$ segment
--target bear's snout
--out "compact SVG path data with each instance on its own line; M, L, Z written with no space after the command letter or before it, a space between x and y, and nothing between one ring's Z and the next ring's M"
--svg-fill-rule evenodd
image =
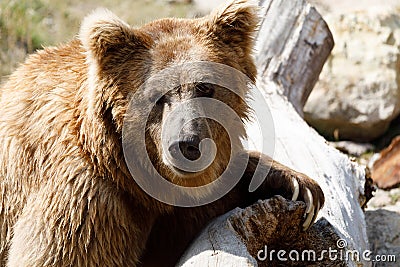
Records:
M171 169L179 174L196 173L203 171L211 165L215 158L217 148L214 142L211 138L211 133L206 120L202 118L198 118L187 122L184 126L168 130L168 132L163 134L165 139L163 143L167 146L163 150L163 159L165 164L171 168Z
M193 161L194 161L200 158L201 154L200 147L200 137L197 135L193 135L186 138L172 143L169 148L168 150L172 157L176 158L180 151L186 159Z

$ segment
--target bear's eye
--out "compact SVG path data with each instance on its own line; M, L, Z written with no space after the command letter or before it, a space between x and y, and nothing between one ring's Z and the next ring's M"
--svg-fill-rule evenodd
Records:
M159 93L155 93L149 96L149 101L153 104L159 105L164 104L166 100L164 96L160 96L160 94Z
M199 97L212 97L214 93L214 86L212 84L208 83L199 83L195 85L196 91Z
M167 97L168 96L164 95L163 96L159 98L156 102L156 105L161 106L167 103Z

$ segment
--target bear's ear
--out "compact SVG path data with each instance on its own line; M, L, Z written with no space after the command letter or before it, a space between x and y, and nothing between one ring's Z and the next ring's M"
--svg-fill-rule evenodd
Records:
M79 37L83 46L90 56L99 61L109 56L116 56L111 54L114 52L118 52L119 56L123 56L123 51L128 51L132 52L132 47L134 50L146 48L146 39L143 34L138 30L134 29L115 15L110 11L106 9L98 9L86 17L82 23L80 30Z
M254 35L260 20L258 13L259 9L257 5L252 0L234 0L217 9L210 14L208 22L211 32L225 43L230 45L239 46L243 49L251 48L253 44Z

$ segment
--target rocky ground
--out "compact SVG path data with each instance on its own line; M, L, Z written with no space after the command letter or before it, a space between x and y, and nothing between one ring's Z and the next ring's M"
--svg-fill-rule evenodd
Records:
M400 258L400 189L398 185L391 189L385 190L378 188L375 184L375 190L374 195L367 204L365 215L367 226L367 233L373 255L395 255L397 260L396 262L374 262L372 266L378 266L395 267L399 266ZM372 167L374 161L379 157L379 153L372 153L371 151L377 150L377 147L369 143L357 143L349 141L340 141L338 142L331 142L330 144L348 155L358 161L360 165ZM387 137L382 137L378 143L382 143L386 142Z
M336 147L353 157L357 158L361 165L372 167L371 157L374 160L379 152L390 144L392 138L399 134L400 90L399 76L400 72L400 33L399 0L353 0L349 1L311 0L318 10L326 19L333 33L335 41L335 48L320 77L320 81L316 86L311 94L305 109L306 117L309 123L331 140L351 140L356 141L334 142ZM378 188L374 196L368 203L365 215L367 224L368 236L374 255L396 255L397 262L373 262L373 266L399 266L400 258L400 190L399 185L394 185L392 189L383 190ZM396 167L392 166L392 170L388 167L387 172L393 171Z
M368 207L365 214L367 225L367 232L371 248L375 256L376 255L396 255L396 262L384 262L376 263L376 266L387 266L394 267L399 266L400 258L400 188L396 188L391 190L386 191L379 189L376 191L375 195L368 204Z

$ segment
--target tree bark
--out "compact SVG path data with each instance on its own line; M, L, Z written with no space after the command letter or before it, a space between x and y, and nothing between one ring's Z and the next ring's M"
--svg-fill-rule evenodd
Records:
M369 266L368 257L364 259L362 253L369 249L364 214L361 207L365 202L365 170L334 148L328 145L325 139L307 125L301 116L303 107L333 46L333 39L328 27L314 7L302 0L261 0L260 4L263 19L257 39L257 50L256 60L259 73L257 87L264 99L255 96L250 102L255 111L255 117L260 118L266 114L257 114L260 105L268 107L274 124L267 129L274 132L266 136L259 133L259 126L256 121L248 124L249 148L262 151L277 161L316 180L324 191L326 202L324 207L320 212L316 223L306 233L299 230L305 203L286 200L281 197L276 197L258 202L244 209L236 209L218 218L209 224L184 254L177 266ZM287 254L294 250L300 253L299 260L280 261L277 257L278 250L284 250ZM303 251L315 251L316 260L301 257ZM336 250L336 260L321 254L323 250ZM353 259L345 255L350 250L358 252L360 257ZM265 152L263 142L274 148ZM269 260L271 250L276 252ZM294 259L297 254L293 252Z

